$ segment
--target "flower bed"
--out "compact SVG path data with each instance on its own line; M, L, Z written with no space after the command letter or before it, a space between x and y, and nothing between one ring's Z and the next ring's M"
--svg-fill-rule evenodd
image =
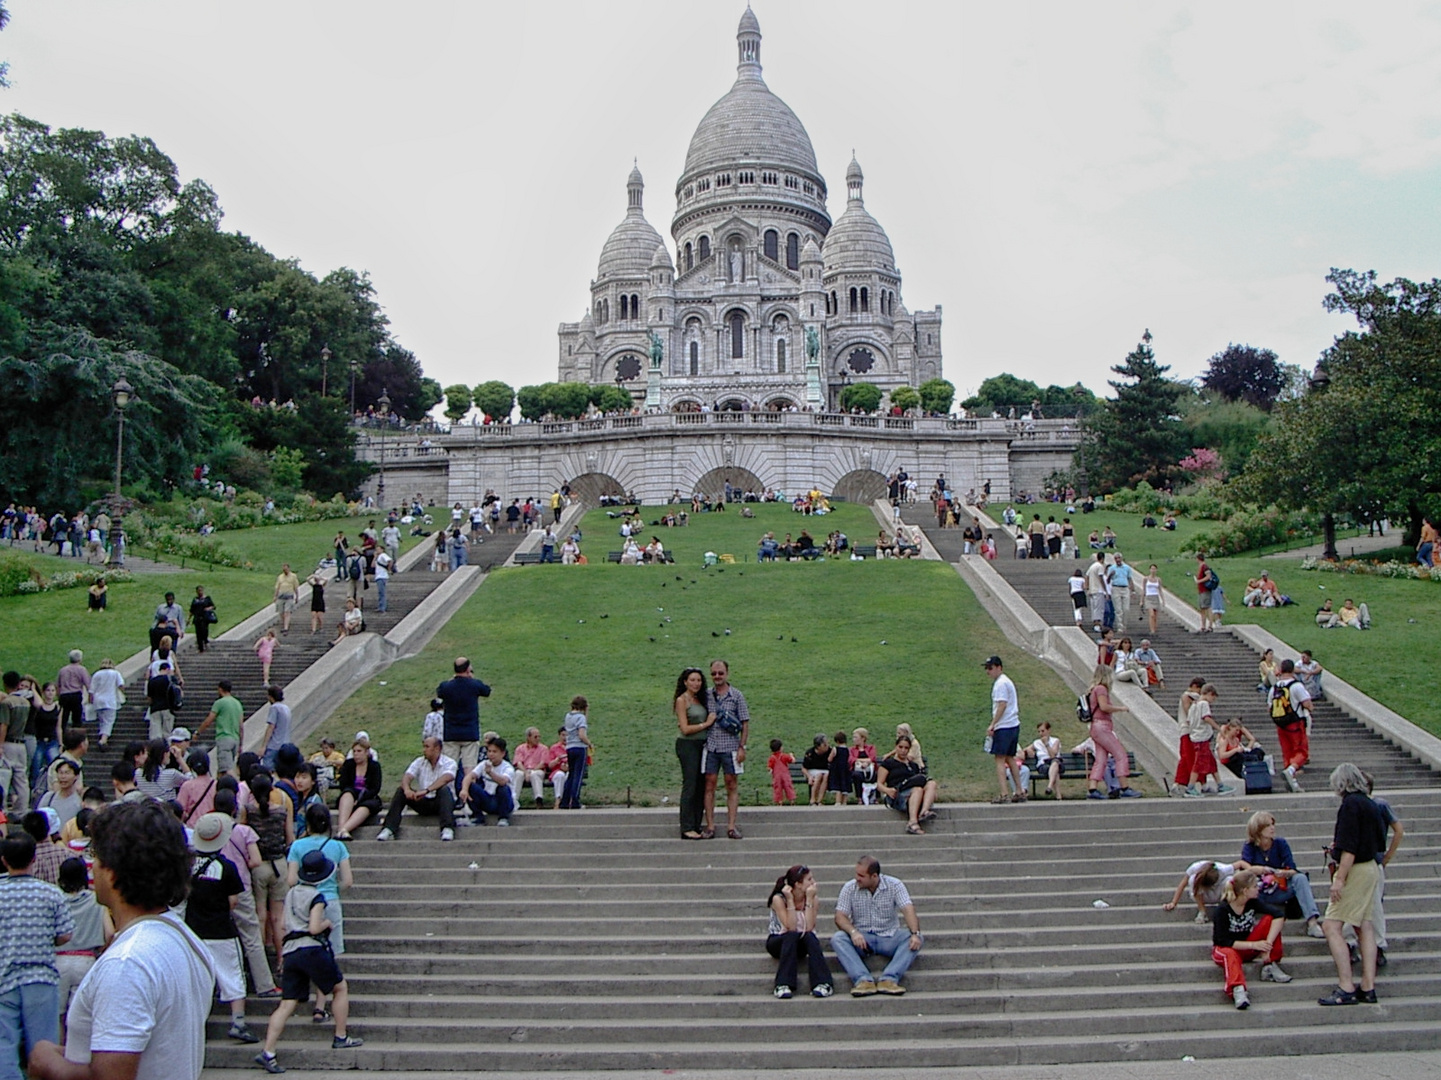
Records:
M1405 562L1394 560L1379 563L1353 559L1331 561L1311 557L1303 560L1300 567L1304 571L1385 577L1390 578L1441 581L1441 574L1434 574L1414 562Z

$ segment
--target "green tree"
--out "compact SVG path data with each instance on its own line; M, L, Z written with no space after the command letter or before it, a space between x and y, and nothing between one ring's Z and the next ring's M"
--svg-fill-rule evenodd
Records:
M545 413L544 384L519 387L516 393L516 398L522 418L533 422L540 420Z
M956 392L953 384L946 379L936 378L922 383L918 389L923 410L929 414L944 415L949 414Z
M589 404L604 413L630 411L636 403L630 392L615 384L600 384L589 387Z
M1327 311L1353 314L1362 329L1342 334L1322 356L1310 389L1300 398L1278 404L1273 428L1261 438L1237 490L1258 502L1268 497L1285 506L1311 509L1326 514L1350 513L1362 521L1385 517L1408 521L1408 541L1415 542L1423 516L1441 512L1441 432L1434 421L1441 408L1441 278L1418 284L1402 278L1380 285L1375 272L1332 269L1327 279L1334 289L1323 301Z
M921 400L919 392L910 386L901 386L892 391L890 395L891 404L904 411L908 411L919 406Z
M1105 407L1088 420L1076 464L1085 470L1092 489L1106 490L1128 486L1140 480L1155 482L1167 476L1188 450L1187 437L1176 409L1184 388L1164 375L1170 368L1156 363L1149 341L1143 341L1113 370L1122 380L1109 382L1116 396L1103 402Z
M301 487L303 472L305 461L303 452L299 449L287 447L279 447L271 452L270 470L272 478L277 485L285 489L293 491Z
M491 380L477 385L473 391L473 399L476 406L483 414L493 422L508 423L515 400L515 391L506 383L496 380Z
M454 424L458 423L469 411L473 404L472 394L470 388L462 384L454 384L444 388L446 407L443 414Z
M859 410L864 413L874 413L879 407L883 394L879 387L870 382L857 382L843 388L840 397L840 406L843 411Z
M1033 401L1040 400L1042 393L1039 385L1029 380L1021 379L1006 373L987 378L982 382L975 395L962 401L961 406L973 414L988 415L995 411L1004 415L1013 407L1018 414L1028 411Z

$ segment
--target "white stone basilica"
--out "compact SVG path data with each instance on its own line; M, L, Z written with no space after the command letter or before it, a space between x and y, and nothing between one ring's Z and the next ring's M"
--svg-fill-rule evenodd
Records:
M589 310L579 323L560 324L558 378L595 384L618 382L650 411L834 409L847 382L872 382L887 391L942 376L941 307L912 314L901 300L901 278L887 234L863 206L861 166L853 158L846 173L847 207L833 224L826 208L827 188L805 128L787 105L770 91L761 76L759 23L748 7L738 27L738 80L707 113L695 131L676 190L677 207L671 225L675 258L643 213L643 180L637 167L627 179L627 213L602 248Z

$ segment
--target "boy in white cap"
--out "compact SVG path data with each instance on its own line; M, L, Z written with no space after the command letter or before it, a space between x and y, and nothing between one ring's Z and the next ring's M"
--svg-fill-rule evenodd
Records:
M214 812L201 816L194 828L192 847L196 853L185 917L186 924L207 949L214 963L218 999L229 1004L231 1015L230 1037L242 1043L254 1043L260 1040L247 1026L245 1016L246 992L241 942L231 913L232 899L238 897L243 887L239 873L233 862L221 853L229 841L233 826L232 820L225 814Z

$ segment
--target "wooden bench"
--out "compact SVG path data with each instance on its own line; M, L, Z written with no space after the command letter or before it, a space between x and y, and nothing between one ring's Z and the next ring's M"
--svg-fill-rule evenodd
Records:
M1088 755L1081 753L1066 753L1059 756L1062 763L1062 780L1087 779L1092 763ZM1030 780L1030 796L1035 799L1037 792L1037 785L1047 785L1049 778L1049 768L1042 770L1028 761L1027 764L1031 771ZM1136 761L1134 753L1127 752L1129 775L1133 778L1143 774Z
M513 556L515 564L519 566L536 565L541 563L541 554L538 552L518 552Z
M872 544L870 545L854 545L850 549L854 554L862 558L873 559L877 557L877 545Z

